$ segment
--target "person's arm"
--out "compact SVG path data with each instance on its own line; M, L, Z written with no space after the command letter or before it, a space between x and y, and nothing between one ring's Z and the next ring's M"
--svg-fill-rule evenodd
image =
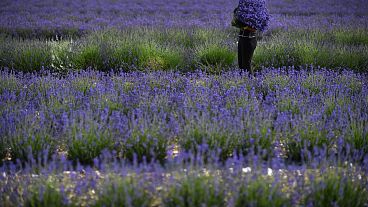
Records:
M241 23L237 20L236 16L236 12L238 9L238 7L236 7L233 12L233 17L231 23L232 26L240 28L241 27L243 27L239 24Z

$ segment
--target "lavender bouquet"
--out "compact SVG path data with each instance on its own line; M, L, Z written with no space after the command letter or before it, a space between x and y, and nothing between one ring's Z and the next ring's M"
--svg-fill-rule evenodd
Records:
M270 17L267 9L265 5L265 1L263 0L240 0L239 3L238 7L234 10L234 17L232 23L233 26L240 27L247 27L247 26L257 30L264 31L268 26Z

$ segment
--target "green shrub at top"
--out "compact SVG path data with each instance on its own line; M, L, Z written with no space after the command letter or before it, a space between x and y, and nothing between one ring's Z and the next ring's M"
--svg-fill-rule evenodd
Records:
M129 177L123 178L114 179L106 185L101 188L96 203L92 206L96 207L113 206L136 207L145 207L151 206L153 202L153 198L148 192L142 184L137 182L137 179Z
M364 30L359 29L357 30L352 31L346 30L338 30L332 31L332 36L333 34L334 39L337 43L349 45L368 45L368 32Z
M342 176L328 172L328 173L321 178L322 179L317 178L312 184L311 188L311 192L305 197L305 204L315 206L349 206L362 207L367 206L368 202L368 193L365 185L357 180L352 181L350 176Z
M155 70L166 70L179 68L185 71L200 67L204 70L217 73L230 66L235 66L234 61L236 57L235 45L229 46L228 42L233 42L236 38L234 30L234 36L229 37L228 32L216 29L188 28L173 28L167 29L163 32L156 28L132 28L124 31L114 30L104 30L88 34L77 39L73 42L64 40L48 42L39 40L30 40L22 41L0 37L0 66L12 68L16 70L29 72L39 70L43 67L65 72L69 69L76 70L91 68L103 71L110 71L111 69L140 70L150 69ZM266 37L259 41L253 57L253 63L255 70L270 66L279 67L292 65L297 66L311 64L331 68L345 67L364 72L368 66L367 50L368 42L366 31L357 29L348 31L342 30L323 31L317 30L307 32L302 30L291 30L287 32L268 33Z
M196 44L195 37L194 39L193 31L188 29L165 29L164 31L160 30L158 31L154 31L152 35L153 35L154 40L158 42L159 44L164 45L168 44L186 48L193 48Z
M90 68L98 70L104 70L105 66L102 57L99 45L91 45L93 44L85 46L78 51L73 58L73 64L75 68L76 69L80 70Z
M219 207L226 206L224 189L222 187L220 183L216 183L214 178L206 176L190 176L189 176L179 181L175 181L169 184L167 193L163 200L164 206L171 207L200 207L204 206Z
M367 46L360 48L353 48L349 47L340 48L335 50L332 54L333 58L333 62L332 63L327 65L327 66L338 67L345 67L353 69L362 72L367 72L368 70L368 53L366 52L368 48L368 46Z
M280 67L288 65L293 65L295 57L293 55L293 48L287 45L288 43L277 42L272 40L269 40L272 42L264 43L264 44L259 42L253 56L252 63L255 67L254 70L258 70L263 66L269 66Z
M22 42L18 43L14 46L14 50L12 51L10 65L9 67L25 72L29 72L38 71L42 69L42 67L46 68L50 68L52 62L52 58L49 45L47 43L34 41Z
M259 42L254 54L253 63L256 69L259 69L263 66L267 67L270 66L279 67L291 65L297 66L311 64L331 68L338 68L343 67L365 72L368 65L367 54L367 38L364 32L358 30L356 31L334 31L328 32L314 31L310 31L307 33L304 31L292 30L287 33L280 33L274 36L270 36L265 42Z
M49 43L52 56L51 55L52 60L51 67L55 70L59 72L64 72L64 73L73 68L73 53L72 42L70 41L53 41Z
M139 54L138 48L136 47L136 43L132 42L127 42L123 41L125 42L119 42L119 44L115 45L111 57L111 66L114 68L121 68L126 71L130 70L134 70L138 68Z
M132 42L121 42L118 46L117 44L115 48L112 55L112 59L113 67L117 68L121 68L127 70L138 69L165 70L174 69L183 65L184 59L179 49L174 49L168 46L158 44L152 41L134 41Z
M175 50L172 49L166 46L160 45L154 42L143 42L137 46L138 54L139 66L142 68L149 68L153 70L163 70L174 69L178 66L182 65L184 61L183 57L182 56L179 51Z
M202 45L208 43L217 43L222 40L226 39L226 36L227 34L221 30L216 29L202 28L197 28L192 31L192 37L195 44L196 45Z
M10 56L9 51L11 51L11 43L9 43L9 41L5 36L0 34L0 66L5 66L10 67Z
M229 67L233 65L236 57L235 53L225 46L222 46L218 44L213 44L205 43L207 44L199 45L195 50L195 54L197 59L197 63L200 65L207 66L216 66L221 68L222 67ZM220 72L218 71L213 71L216 72Z

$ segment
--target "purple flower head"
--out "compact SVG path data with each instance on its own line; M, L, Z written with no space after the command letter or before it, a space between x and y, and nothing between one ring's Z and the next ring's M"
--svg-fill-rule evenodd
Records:
M258 30L263 31L268 27L269 21L270 18L269 13L265 5L265 1L263 0L240 0L238 8L235 11L235 15L238 20L244 24L250 27Z

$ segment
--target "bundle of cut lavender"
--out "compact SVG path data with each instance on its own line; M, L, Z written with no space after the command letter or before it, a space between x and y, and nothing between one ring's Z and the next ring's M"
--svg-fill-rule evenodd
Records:
M261 31L265 31L268 26L270 17L267 9L265 5L265 1L263 0L240 0L239 3L238 7L234 10L234 17L232 21L232 26L238 27L240 28L244 27L248 27Z

